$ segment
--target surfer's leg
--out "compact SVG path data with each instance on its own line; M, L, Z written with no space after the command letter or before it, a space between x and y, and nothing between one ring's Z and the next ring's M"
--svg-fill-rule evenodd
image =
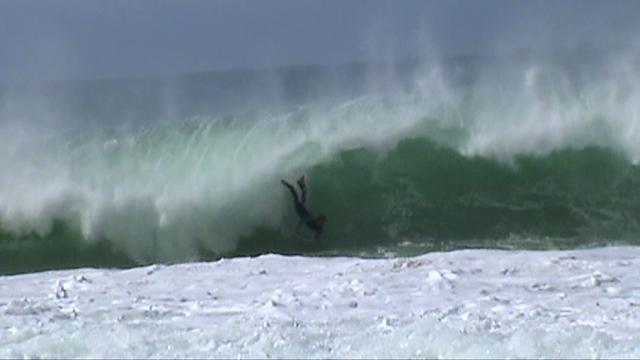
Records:
M297 182L298 185L300 189L301 194L301 198L300 200L303 205L307 204L306 203L306 179L305 175L304 175L300 177L300 178Z
M301 189L301 202L304 206L306 203L306 187Z
M295 204L297 205L299 202L298 194L293 186L284 180L281 180L281 183L290 190L291 193Z
M282 184L287 187L290 191L293 197L295 210L300 217L301 218L305 218L309 216L309 214L307 210L306 210L303 202L301 202L295 189L293 186L284 180L281 180ZM306 196L305 192L303 190L302 194L304 202L304 200Z

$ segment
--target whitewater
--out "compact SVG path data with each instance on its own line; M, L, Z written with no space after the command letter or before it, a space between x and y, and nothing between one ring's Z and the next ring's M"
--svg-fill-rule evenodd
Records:
M420 358L637 358L640 354L639 302L640 290L635 277L640 270L639 248L612 247L600 249L572 251L517 251L467 250L405 258L368 260L341 257L325 258L271 255L167 266L155 265L127 270L85 269L57 271L0 278L0 358Z
M241 357L246 358L451 358L486 357L635 358L639 357L638 286L640 223L640 73L636 56L618 56L601 66L521 61L478 65L424 66L418 75L385 90L273 108L162 119L151 122L78 125L77 119L53 121L46 105L37 121L19 112L19 102L4 98L0 106L0 357L89 358ZM309 176L309 206L312 212L327 214L328 222L320 243L296 233L296 214L280 179L294 180L303 173ZM272 87L288 90L286 81Z

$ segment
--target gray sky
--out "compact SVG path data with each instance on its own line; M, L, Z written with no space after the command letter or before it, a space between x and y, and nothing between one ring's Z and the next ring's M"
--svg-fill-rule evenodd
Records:
M337 63L355 60L383 61L408 55L436 54L442 56L461 53L507 51L518 48L553 49L570 47L585 42L604 48L629 48L640 32L640 1L525 1L465 0L427 1L271 0L232 0L226 1L168 0L0 0L0 82L29 82L53 79L80 79L117 76L169 76L195 70L266 67L295 64L314 64Z

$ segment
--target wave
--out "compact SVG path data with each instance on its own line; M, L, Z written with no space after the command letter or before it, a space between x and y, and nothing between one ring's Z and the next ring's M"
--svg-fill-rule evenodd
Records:
M617 66L596 79L570 81L555 70L535 65L513 70L509 76L486 76L471 84L454 85L448 75L436 69L417 79L410 90L368 95L337 103L304 105L292 111L239 113L223 117L197 117L177 123L80 129L40 136L35 125L3 127L0 163L0 248L4 272L27 268L77 266L113 266L182 261L267 252L335 254L352 253L375 254L379 246L419 243L438 249L466 246L499 246L499 242L510 238L516 247L533 243L574 246L592 241L635 240L639 233L640 127L638 73L632 66ZM320 244L302 240L294 234L296 218L286 191L278 184L281 178L293 179L305 172L311 178L309 200L311 210L328 215L327 231Z

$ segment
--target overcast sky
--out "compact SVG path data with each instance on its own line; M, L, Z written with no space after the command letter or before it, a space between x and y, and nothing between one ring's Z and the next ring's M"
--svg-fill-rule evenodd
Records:
M259 0L248 1L142 0L0 0L0 82L13 82L124 76L169 76L190 71L238 68L255 68L297 64L339 63L356 60L381 61L412 55L436 54L442 56L464 53L488 53L524 48L563 48L586 42L599 47L617 49L634 46L640 30L640 1L473 1L405 1L293 0L289 1Z

